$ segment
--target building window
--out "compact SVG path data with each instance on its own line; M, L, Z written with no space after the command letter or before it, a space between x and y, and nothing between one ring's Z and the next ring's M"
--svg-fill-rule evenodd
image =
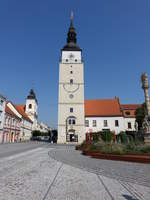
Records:
M107 120L104 120L104 127L107 127L108 125Z
M97 122L98 121L94 120L93 121L93 127L96 127L97 125L96 121Z
M85 120L85 126L88 127L89 127L89 120Z
M70 79L70 84L73 84L73 79Z
M117 120L115 120L115 126L118 127L119 127L119 121Z
M73 112L73 108L70 108L70 112L72 113Z
M75 117L70 117L68 120L68 124L71 125L75 125L76 123Z
M128 122L128 129L132 129L132 127L131 122Z
M75 62L77 62L77 59L75 59Z
M131 114L129 113L131 112L127 111L124 113L129 116Z
M12 119L8 118L8 126L12 125L11 124L11 120Z
M68 62L68 59L66 59L66 62Z
M70 71L70 74L73 74L73 71Z
M4 101L2 100L0 100L0 105L2 106Z
M2 115L2 111L0 111L0 117Z
M29 109L32 109L32 104L29 104Z

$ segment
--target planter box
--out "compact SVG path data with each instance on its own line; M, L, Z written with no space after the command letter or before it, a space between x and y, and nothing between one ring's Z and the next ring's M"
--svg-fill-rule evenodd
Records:
M91 156L92 158L103 159L109 160L124 161L134 162L143 163L149 163L150 165L150 154L146 154L138 155L134 154L122 155L104 154L96 151L95 152L85 151L83 151L83 154L87 156Z

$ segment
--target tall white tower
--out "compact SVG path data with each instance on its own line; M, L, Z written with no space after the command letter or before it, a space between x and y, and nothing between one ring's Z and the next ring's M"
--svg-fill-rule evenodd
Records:
M29 95L27 97L26 102L25 111L29 118L33 121L32 130L36 130L37 126L37 122L38 114L37 109L38 111L38 104L35 93L33 89L31 89Z
M67 37L67 43L61 51L61 55L59 67L59 90L58 113L58 143L81 143L85 138L84 114L84 65L82 59L82 51L79 46L77 46L76 34L75 29L73 25L73 13L71 13L71 20L69 29Z

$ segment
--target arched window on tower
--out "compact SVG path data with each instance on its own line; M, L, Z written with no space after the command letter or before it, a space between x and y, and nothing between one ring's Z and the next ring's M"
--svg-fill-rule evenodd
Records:
M68 124L71 125L75 125L76 123L76 118L74 116L70 116L68 119Z
M32 104L29 104L29 109L32 109Z

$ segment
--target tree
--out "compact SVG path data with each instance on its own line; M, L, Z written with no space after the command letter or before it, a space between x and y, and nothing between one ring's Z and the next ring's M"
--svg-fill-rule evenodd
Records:
M146 104L144 103L143 102L142 107L136 109L135 113L136 119L137 124L138 122L138 129L139 131L142 127L142 124L144 120L146 113L147 113L146 108Z

